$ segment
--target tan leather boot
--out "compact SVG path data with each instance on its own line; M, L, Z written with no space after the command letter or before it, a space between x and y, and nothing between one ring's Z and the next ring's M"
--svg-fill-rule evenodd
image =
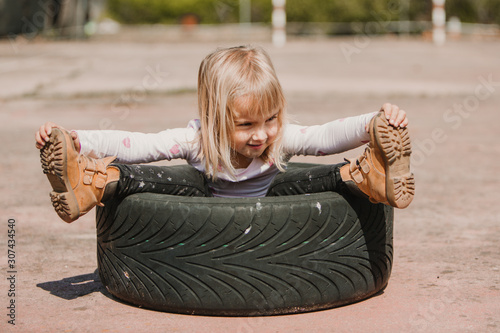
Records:
M343 166L340 170L341 178L353 192L365 195L374 203L383 203L398 208L406 208L412 201L415 191L414 175L410 172L411 143L407 128L396 128L389 124L383 112L379 112L370 122L370 142L362 155L355 160L346 160L351 163Z
M113 182L117 182L119 178L119 169L109 165L116 157L109 157L101 159L95 159L79 154L75 147L71 134L58 128L53 128L49 138L49 142L41 149L40 154L43 171L47 176L53 190L50 194L53 206L60 218L69 223L74 221L97 205L102 205L101 201L105 192L107 185Z

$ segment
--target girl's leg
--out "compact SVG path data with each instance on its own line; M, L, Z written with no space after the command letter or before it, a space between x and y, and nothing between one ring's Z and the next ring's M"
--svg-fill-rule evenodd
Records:
M47 176L53 190L50 194L53 206L60 218L69 223L74 221L97 205L103 205L104 202L112 197L118 196L123 197L129 194L141 192L151 192L198 196L209 196L210 192L203 175L193 168L186 166L171 167L111 165L115 157L96 159L80 154L75 148L70 133L54 127L49 140L40 152L42 170Z
M61 219L69 223L74 221L97 205L102 205L101 201L109 184L115 184L119 179L119 170L115 167L109 165L116 157L108 157L100 159L96 159L80 154L75 148L73 140L69 132L53 127L49 140L41 150L40 155L42 168L53 190L50 194L53 207Z
M340 173L340 167L347 163L332 165L307 164L297 163L289 163L286 172L278 174L274 179L268 191L267 196L275 196L290 195L312 193L331 191L339 193L350 193L347 187L342 180Z
M355 159L349 160L350 164L341 167L340 174L343 181L351 191L369 198L372 203L383 203L398 208L405 208L412 202L415 192L415 180L410 167L411 143L408 128L396 128L391 125L386 118L384 112L379 112L371 121L369 125L370 141L364 152Z
M113 197L122 198L131 194L145 192L165 194L185 196L212 196L207 184L205 176L199 171L193 167L188 165L168 166L135 165L112 164L120 170L120 176L118 181L107 191L103 202Z
M300 194L327 191L333 191L341 193L350 193L367 198L374 203L382 203L398 208L405 208L412 202L415 191L415 180L410 168L411 143L407 128L395 128L389 124L382 111L371 120L369 127L370 141L363 154L346 164L316 166L305 169L296 166L284 173L276 176L269 190L267 195L281 195Z

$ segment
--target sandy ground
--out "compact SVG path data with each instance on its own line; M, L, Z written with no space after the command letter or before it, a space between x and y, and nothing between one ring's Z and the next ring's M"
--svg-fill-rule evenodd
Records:
M38 153L34 146L34 132L43 122L50 120L72 129L123 129L149 132L183 125L196 116L196 72L202 57L217 47L236 43L178 43L120 36L78 42L34 40L0 41L0 140L2 147L0 194L1 227L0 232L0 331L37 332L295 332L500 332L500 211L498 207L500 179L500 138L497 130L500 119L500 42L496 41L453 41L440 48L419 39L366 38L292 41L282 48L275 48L267 42L260 43L270 52L288 98L290 113L302 124L316 124L340 117L377 110L386 100L398 104L409 113L414 150L413 168L417 181L417 194L410 208L395 212L395 260L390 282L384 293L359 303L330 310L288 316L237 318L190 316L150 311L119 302L107 293L97 276L94 212L69 225L58 219L50 204L48 183L40 168ZM354 150L341 156L296 159L330 164L357 154ZM15 266L8 267L9 239L15 241ZM15 237L8 238L9 222L14 222ZM8 324L13 312L16 326ZM15 310L7 309L14 300Z

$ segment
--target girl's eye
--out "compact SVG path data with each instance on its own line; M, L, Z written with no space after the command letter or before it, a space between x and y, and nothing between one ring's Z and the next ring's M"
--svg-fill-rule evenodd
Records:
M273 115L272 117L267 120L269 122L274 120L277 119L277 115Z
M240 123L242 124L238 124L238 126L243 126L241 127L247 126L251 126L251 123Z

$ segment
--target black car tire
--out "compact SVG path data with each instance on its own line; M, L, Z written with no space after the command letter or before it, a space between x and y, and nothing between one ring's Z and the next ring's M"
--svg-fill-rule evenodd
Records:
M393 254L392 238L393 230L393 208L356 197L343 197L337 193L325 192L319 194L257 198L219 198L185 197L146 193L130 195L121 201L114 200L97 209L97 241L98 267L101 280L111 294L122 300L145 308L178 313L207 315L246 316L296 313L331 308L363 300L383 290L388 282L392 266Z

